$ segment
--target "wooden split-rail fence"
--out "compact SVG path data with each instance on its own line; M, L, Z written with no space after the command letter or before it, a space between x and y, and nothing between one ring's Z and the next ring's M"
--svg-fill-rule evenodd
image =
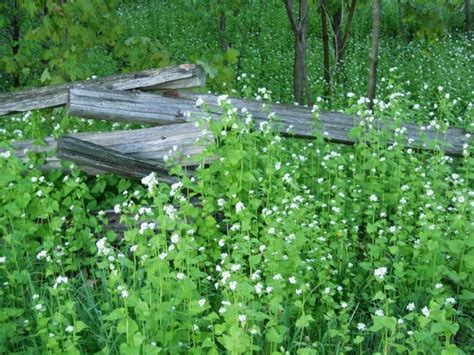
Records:
M196 139L201 136L201 131L190 121L190 117L198 118L211 115L217 118L223 112L218 103L218 96L209 94L198 94L181 90L205 86L205 75L201 67L187 64L162 69L154 69L145 71L34 89L16 93L0 94L0 116L21 112L65 105L69 115L86 118L152 125L156 127L132 130L72 134L58 138L46 138L43 145L35 145L31 140L17 141L12 144L16 156L26 160L26 151L44 152L55 151L54 156L47 157L44 169L61 168L60 160L70 161L86 172L92 174L107 172L135 179L145 176L154 171L162 182L172 183L176 179L169 175L164 165L164 158L174 146L184 156L194 156L203 149L195 144ZM273 112L282 135L314 139L314 119L310 108L277 104L265 105L261 101L232 99L232 105L237 108L239 115L244 107L259 124L268 120L269 112ZM465 145L469 143L469 137L463 129L452 127L441 133L433 127L404 123L405 133L408 139L407 147L419 149L434 149L433 142L450 156L461 156ZM337 112L319 112L318 126L326 140L346 144L356 143L348 133L361 123L361 118ZM375 119L371 123L374 128L392 130L384 121ZM209 108L205 113L195 103L200 96Z
M41 168L45 170L62 168L60 160L71 161L88 174L111 173L138 180L154 171L161 182L172 183L177 180L165 168L164 160L171 150L176 150L183 157L193 157L201 152L202 147L194 143L203 133L188 119L212 116L217 119L223 111L218 104L218 96L209 94L196 94L183 89L205 86L205 76L201 67L193 65L182 65L162 69L154 69L145 71L34 89L0 95L0 116L65 105L69 115L86 118L152 125L152 128L103 132L92 132L72 134L58 138L48 137L39 145L30 140L14 141L12 145L15 156L27 161L27 151L49 153ZM264 104L260 101L236 99L231 99L232 105L241 113L244 107L257 123L268 121L269 112L273 112L282 135L310 139L315 138L315 126L311 108L276 104ZM470 138L462 128L451 128L441 133L433 127L425 127L405 122L402 127L408 139L406 146L418 149L442 149L450 156L461 156ZM327 141L345 144L354 144L355 140L348 133L361 123L361 118L337 112L320 112L317 126ZM120 215L112 211L107 211L108 224L104 227L120 234L129 227L120 223ZM378 130L385 129L394 130L383 121L375 119L370 123ZM195 103L199 97L206 102L208 109L204 113ZM182 159L181 164L192 164L193 160Z

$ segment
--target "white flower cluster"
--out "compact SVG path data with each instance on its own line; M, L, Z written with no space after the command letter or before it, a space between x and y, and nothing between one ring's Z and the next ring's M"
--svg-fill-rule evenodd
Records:
M148 191L152 193L153 189L158 183L157 177L155 172L153 172L141 179L141 183L146 186L148 187Z
M381 267L374 270L374 275L377 279L382 280L383 280L387 272L387 268L385 267Z
M106 241L107 239L105 237L96 242L96 246L98 251L98 255L102 255L106 256L110 253L111 249L107 247L106 246Z
M145 222L144 222L140 224L139 234L143 235L147 230L149 230L153 231L155 229L156 225L155 223L149 222L151 223Z
M53 287L55 289L62 284L64 284L68 283L68 277L64 276L58 276L56 279L54 284Z

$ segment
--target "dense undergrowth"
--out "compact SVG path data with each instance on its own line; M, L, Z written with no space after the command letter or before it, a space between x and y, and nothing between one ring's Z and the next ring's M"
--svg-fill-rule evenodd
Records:
M274 129L277 123L255 127L250 117L240 119L225 96L220 99L226 113L218 122L203 120L197 123L205 133L211 131L216 139L194 160L198 167L194 172L185 171L170 160L166 162L181 182L171 186L157 183L152 174L141 183L108 175L88 177L66 163L69 173L39 170L46 154L27 153L30 160L24 163L13 156L10 142L82 131L134 128L125 125L67 117L61 109L2 118L0 139L0 223L0 353L171 353L357 354L376 353L471 354L474 350L474 249L473 210L474 205L472 145L464 147L463 157L451 158L438 151L416 151L408 147L402 130L395 137L370 129L370 115L365 110L367 39L355 31L344 67L336 76L330 100L323 99L320 46L315 36L311 41L308 61L312 91L317 105L314 109L315 133L320 109L341 110L366 116L365 125L352 130L358 144L348 147L324 142L322 131L314 141L278 137ZM197 13L182 10L184 5L178 1L165 17L159 1L155 9L136 22L141 4L123 10L121 17L135 34L143 31L160 39L175 62L203 61L216 71L207 89L237 96L291 103L291 39L284 11L268 8L257 35L252 34L255 18L242 12L241 27L233 29L239 54L225 58L215 54L216 38L209 38L206 26L184 31L184 25L196 22ZM387 37L381 42L379 87L375 115L396 125L403 121L430 124L442 131L449 126L461 126L471 135L474 115L474 77L472 48L457 38L445 38L432 43L417 41L406 43ZM109 209L121 214L126 233L116 233L107 229ZM98 65L105 57L95 53L97 75L113 73L118 68Z
M376 134L370 127L370 116L365 126L352 131L360 142L351 148L325 143L321 136L313 141L283 139L274 134L270 124L253 131L251 119L239 120L226 99L221 100L227 114L218 122L201 121L200 126L217 137L195 161L213 161L209 166L201 165L192 176L177 166L172 170L183 179L173 186L159 185L152 175L143 181L144 186L111 176L85 178L74 169L68 176L54 171L45 175L3 152L0 165L2 240L1 277L2 352L106 352L139 353L177 352L210 353L287 352L291 353L398 352L470 353L471 349L474 253L472 217L473 195L470 184L474 165L467 146L464 157L456 160L439 152L416 153L406 147L402 131L396 138L397 144L387 148L388 133ZM122 221L129 226L123 236L105 230L106 217L99 210L112 208L123 215ZM45 157L31 154L32 163L39 162Z

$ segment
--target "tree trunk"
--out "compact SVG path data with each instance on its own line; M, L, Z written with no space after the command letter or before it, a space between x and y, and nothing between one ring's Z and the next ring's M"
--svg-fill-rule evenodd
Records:
M299 13L299 18L296 17L293 7L293 0L285 0L285 6L294 35L295 40L294 41L295 52L294 63L294 93L295 101L300 104L304 104L304 98L306 95L307 102L310 103L309 92L309 86L307 78L305 58L306 53L308 4L307 0L300 0Z
M407 36L405 24L403 18L404 20L404 15L403 6L400 0L397 1L398 9L398 18L401 36L404 41L407 42L408 37Z
M370 60L370 69L368 91L368 100L369 98L368 109L373 110L375 94L376 94L376 79L377 75L378 53L379 42L380 28L380 21L381 13L380 4L380 0L373 0L372 7L373 25L372 36L372 40Z
M294 91L295 99L299 104L303 104L304 100L304 89L306 72L305 67L305 55L306 41L298 34L295 38L295 47L294 70Z
M335 50L336 65L338 65L341 61L340 57L340 53L342 45L341 25L342 19L342 8L340 8L333 16L333 22L332 20L334 34L333 38L334 52Z
M329 46L329 39L327 23L327 0L321 0L321 13L322 31L323 53L323 73L325 85L324 88L324 94L327 100L329 99L331 92L331 84L330 69Z
M227 19L224 8L221 7L219 13L219 38L221 49L224 53L225 52L227 51L229 46L227 41L226 38L226 27Z
M17 62L17 56L19 52L20 46L20 42L19 44L21 34L20 9L19 0L14 0L14 15L12 23L11 31L12 39L12 52L15 62ZM13 75L13 86L17 89L20 85L19 69L18 67L16 71Z
M467 38L470 43L472 42L472 7L471 0L465 0L465 5L466 25L466 34Z
M339 55L339 62L341 62L344 60L346 45L347 42L349 37L351 25L354 13L355 13L356 1L357 0L352 0L348 16L346 20L346 24L345 28L344 35L340 44Z

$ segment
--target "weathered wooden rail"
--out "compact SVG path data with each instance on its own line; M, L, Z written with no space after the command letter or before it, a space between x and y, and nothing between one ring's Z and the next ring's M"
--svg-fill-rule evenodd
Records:
M82 117L138 123L144 123L161 125L166 124L170 125L188 120L192 117L198 118L211 115L216 118L222 113L222 109L218 106L218 97L214 95L185 94L181 97L168 97L159 95L143 93L119 92L111 90L95 88L72 87L67 105L69 114ZM257 123L268 121L270 111L275 115L274 121L279 123L281 134L304 138L314 139L315 125L310 108L267 103L265 109L262 102L249 100L231 99L232 105L238 109L238 114L244 116L242 109L246 109ZM430 143L434 142L449 155L458 156L462 154L464 144L468 142L465 130L458 128L450 128L444 132L440 132L433 127L421 127L415 124L403 123L400 128L405 128L405 134L409 140L407 147L431 149ZM320 130L328 141L345 144L355 144L355 139L351 138L349 132L361 122L360 117L334 112L320 112L318 121ZM377 129L386 129L390 131L395 130L382 120L375 119L370 123ZM198 97L202 98L208 106L210 113L204 112L195 104Z
M204 86L205 80L205 76L201 67L196 65L184 64L184 65L169 67L161 69L152 69L139 72L118 75L88 80L30 89L25 91L4 94L0 94L0 116L12 113L65 105L67 101L69 89L76 85L82 85L86 87L97 87L106 88L114 90L130 90L134 89L149 90L179 89Z
M87 132L68 135L70 137L99 146L130 158L145 162L158 167L165 163L165 157L173 157L184 166L197 165L193 158L202 151L202 146L196 145L196 140L202 136L201 131L191 123L185 123L180 125L171 125L140 129L102 132ZM57 153L58 139L52 138L46 138L43 145L36 144L31 140L18 141L12 143L14 155L26 161L28 152L42 153L53 152L54 156L47 157L44 169L61 169L60 157ZM74 159L66 155L62 155L63 159L76 163L81 170L93 175L106 172L113 172L110 168L106 169L100 161L87 160L79 161L80 150ZM120 171L115 171L120 175L139 179L139 175L133 175ZM127 166L123 162L122 166Z
M203 133L189 121L209 116L217 120L223 110L218 104L218 96L207 94L203 95L174 91L178 89L204 85L205 79L201 67L193 65L180 66L141 72L30 90L18 93L0 95L0 115L66 104L69 114L86 118L156 125L160 127L135 130L73 134L59 139L47 138L44 145L34 145L32 141L13 142L14 153L20 158L26 159L26 150L41 152L54 151L54 155L46 159L46 168L60 168L60 159L75 162L82 170L92 174L107 172L137 179L155 170L162 181L172 183L175 179L169 176L164 166L165 156L178 152L182 155L179 161L184 166L197 165L195 160L182 158L195 156L203 150L194 143ZM240 116L251 115L258 125L271 119L276 125L282 135L311 139L315 137L315 129L319 130L327 141L346 144L355 144L355 139L351 137L350 131L364 122L359 117L335 112L320 112L316 123L310 108L275 104L265 104L259 101L231 98L231 102ZM402 123L407 139L406 146L418 149L430 149L441 148L449 155L460 156L470 139L463 129L451 128L441 133L433 127L421 127L415 124ZM125 91L132 89L148 90L161 89L172 89L173 96L159 95L150 93ZM395 130L388 121L373 119L370 124L377 129ZM203 110L195 104L198 97L206 103L207 109Z

